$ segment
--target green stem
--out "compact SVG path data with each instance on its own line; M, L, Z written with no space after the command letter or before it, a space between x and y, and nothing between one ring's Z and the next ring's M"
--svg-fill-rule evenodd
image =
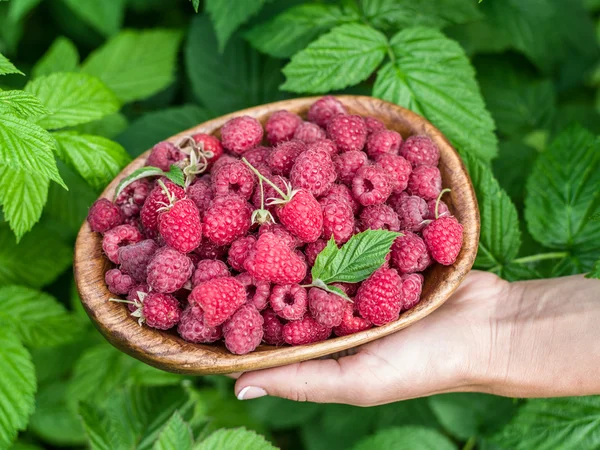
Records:
M549 253L542 253L525 257L515 259L513 262L522 264L534 262L551 259L560 259L568 256L568 252L551 252Z
M451 192L451 189L447 188L446 188L441 191L436 200L435 209L435 217L437 220L438 216L438 210L439 204L444 193L449 192Z
M475 436L473 436L469 438L465 444L462 450L471 450L475 447L477 440Z
M243 162L256 174L259 179L264 181L268 183L282 198L282 199L287 200L288 196L281 191L276 185L267 178L265 177L255 168L245 159L247 158L242 157L242 162Z

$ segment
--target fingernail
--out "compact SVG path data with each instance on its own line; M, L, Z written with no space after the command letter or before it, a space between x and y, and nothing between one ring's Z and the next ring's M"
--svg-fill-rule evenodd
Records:
M257 387L251 386L247 386L240 391L237 396L238 400L248 400L257 398L262 397L267 395L267 393L264 389Z

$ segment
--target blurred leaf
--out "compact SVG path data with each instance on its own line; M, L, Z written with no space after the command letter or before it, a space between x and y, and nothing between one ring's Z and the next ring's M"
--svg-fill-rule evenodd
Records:
M586 275L586 278L593 278L600 279L600 258L594 265L590 272Z
M9 4L8 18L13 22L18 22L22 19L39 4L42 0L12 0Z
M97 76L125 103L146 98L160 91L173 82L178 50L182 35L178 30L153 29L146 31L125 30L113 37L104 45L90 54L82 66L82 71Z
M158 439L153 446L153 450L192 450L193 440L192 432L188 424L185 423L180 414L176 411L159 434Z
M323 410L323 406L315 403L305 402L296 402L289 400L267 396L248 403L248 408L251 416L260 422L275 430L288 429L299 427L313 418L319 411ZM278 414L273 414L273 411L278 411Z
M105 36L110 36L117 33L121 27L123 20L125 9L125 0L79 1L81 0L62 0L85 22L101 33Z
M580 124L587 129L597 135L600 134L600 108L595 108L594 104L590 101L589 97L583 101L573 101L560 104L553 125L553 132L556 134L576 123Z
M127 118L121 113L117 113L108 115L99 120L79 125L73 129L84 134L88 134L100 136L110 139L114 138L126 130L129 124Z
M224 429L216 431L200 443L194 446L194 450L213 450L236 449L261 450L278 450L272 444L265 440L265 438L252 431L247 430L243 428L235 429Z
M76 71L79 63L79 54L75 45L67 37L59 36L52 44L45 54L38 61L32 70L32 78L36 78L41 76L59 72L72 72Z
M241 25L248 21L251 17L257 14L264 5L266 0L247 0L237 3L234 8L230 3L219 0L205 0L205 10L210 15L217 38L219 50L222 52L228 40L236 29Z
M88 444L92 450L119 450L123 447L120 446L116 436L111 432L110 425L110 418L103 414L103 411L92 402L83 402L79 404L78 411L83 423L84 428L88 438Z
M25 91L30 92L37 97L51 113L40 117L35 121L41 126L47 129L57 129L93 121L118 111L120 106L118 100L112 92L96 77L81 73L56 73L40 77L28 83L25 87Z
M515 262L510 262L507 264L490 269L491 272L495 273L502 278L510 282L517 281L546 278L536 268L532 267L533 263L528 265Z
M391 426L416 425L427 427L440 427L435 415L434 415L426 398L419 398L378 406L373 408L377 413L377 417L375 423L377 429L387 428Z
M444 32L447 36L459 42L467 54L471 55L479 53L500 53L510 48L511 44L511 37L504 31L498 29L489 23L489 20L481 20L460 25L452 26L445 29Z
M200 2L200 0L191 0L193 6L196 13L198 13Z
M0 75L11 74L18 74L25 75L20 71L4 56L0 53Z
M499 143L499 150L498 157L492 161L493 172L500 185L508 194L514 203L521 207L524 201L526 180L530 173L538 153L536 150L518 141L504 141Z
M36 445L32 444L22 441L18 441L14 443L12 447L10 447L10 450L45 450Z
M49 112L36 97L28 93L21 90L13 90L1 91L0 89L0 114L11 114L23 119L34 118Z
M411 426L405 426L403 427L397 427L381 430L372 436L362 440L355 445L351 450L370 450L375 449L398 450L456 450L457 448L449 439L434 429Z

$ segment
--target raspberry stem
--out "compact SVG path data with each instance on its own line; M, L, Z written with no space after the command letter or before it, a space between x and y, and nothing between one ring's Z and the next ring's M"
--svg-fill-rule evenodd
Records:
M511 262L523 264L544 260L553 259L560 259L568 256L568 252L551 252L547 253L544 253L532 255L515 259Z
M438 210L439 204L444 193L449 192L451 192L451 189L447 188L446 188L441 191L436 200L435 209L435 219L438 219Z
M265 181L281 196L283 200L288 201L292 198L288 195L283 193L283 191L267 178L261 174L258 170L249 163L245 157L242 157L242 162L244 162L253 172L259 179L259 181ZM261 186L262 189L262 183Z

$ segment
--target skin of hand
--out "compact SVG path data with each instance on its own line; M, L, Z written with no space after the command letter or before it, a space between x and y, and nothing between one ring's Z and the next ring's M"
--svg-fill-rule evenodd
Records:
M315 360L242 374L236 382L235 391L239 399L247 400L267 395L302 401L371 406L447 392L483 392L506 396L527 397L600 394L600 340L596 331L600 322L600 282L577 276L545 280L510 283L491 273L472 271L455 292L441 307L426 318L401 331L357 348L349 355L336 358Z

